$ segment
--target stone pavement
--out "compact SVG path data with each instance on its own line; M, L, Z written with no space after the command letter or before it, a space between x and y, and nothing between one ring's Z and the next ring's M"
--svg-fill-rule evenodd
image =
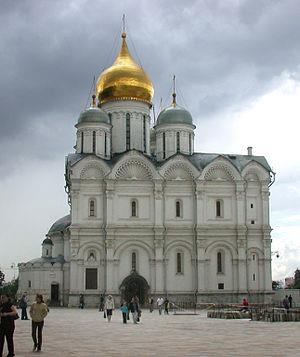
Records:
M294 322L279 323L257 322L246 320L223 320L206 318L206 312L202 312L198 315L177 315L159 316L157 310L150 314L147 310L143 311L140 325L134 325L130 320L127 325L123 325L120 311L116 311L110 324L103 317L103 313L92 309L78 310L80 309L52 308L45 322L43 350L41 353L32 353L31 326L31 321L16 320L15 343L16 357L36 356L47 357L65 357L70 356L79 357L112 356L156 356L160 357L177 356L199 356L203 357L210 356L266 356L295 357L300 356L300 323Z

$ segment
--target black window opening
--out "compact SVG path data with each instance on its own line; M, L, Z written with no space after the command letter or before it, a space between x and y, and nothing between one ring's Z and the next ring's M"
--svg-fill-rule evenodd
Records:
M104 155L106 158L107 154L107 134L105 131L104 138Z
M131 265L132 271L136 271L137 267L137 261L136 252L132 252L131 261Z
M177 252L176 260L176 264L177 268L176 271L177 273L181 273L183 272L182 267L182 254L183 253Z
M133 217L137 217L137 203L134 199L131 203L131 216Z
M90 200L89 207L89 215L90 217L94 217L95 215L95 202L94 200Z
M220 290L224 290L224 283L218 283L218 289Z
M93 290L97 289L97 268L86 268L86 289L89 290Z
M143 150L145 153L147 148L146 147L146 117L144 114L143 119Z
M216 202L216 217L221 217L221 212L222 214L221 209L221 201L219 200L217 201Z
M93 131L92 146L92 151L95 155L96 151L96 133L97 132Z
M81 153L83 153L84 143L84 134L85 133L81 132Z
M191 137L191 133L189 133L189 153L191 156L192 152L192 146Z
M252 202L250 205L250 208L253 208L254 206Z
M180 152L180 134L178 131L176 134L176 142L177 152Z
M165 159L166 155L166 144L165 133L163 133L163 159Z
M128 112L126 115L126 150L130 150L130 115Z
M217 255L217 273L223 273L223 257L221 252L218 252Z
M180 201L176 201L176 205L175 203L176 207L175 207L176 209L176 217L181 217L181 203Z
M112 119L112 114L110 113L108 114L109 118L109 122L111 125Z

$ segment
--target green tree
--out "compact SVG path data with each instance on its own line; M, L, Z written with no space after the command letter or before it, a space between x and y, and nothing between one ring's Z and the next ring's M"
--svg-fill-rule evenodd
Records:
M5 281L5 275L0 269L0 287L2 287Z
M300 270L297 268L294 274L294 281L293 288L296 289L300 289Z
M282 288L282 283L279 281L272 281L272 290L277 290Z
M7 283L1 287L0 292L2 294L6 294L14 300L16 300L16 296L18 288L18 278L14 280L11 280L13 281Z

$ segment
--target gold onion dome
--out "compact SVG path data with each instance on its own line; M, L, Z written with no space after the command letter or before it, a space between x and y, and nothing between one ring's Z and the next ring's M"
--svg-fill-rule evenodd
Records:
M151 104L154 92L154 89L151 81L143 69L133 59L128 49L126 41L126 35L123 31L122 36L122 44L121 49L113 65L102 72L98 79L96 87L96 93L99 100L100 104L115 100L136 100L145 102Z

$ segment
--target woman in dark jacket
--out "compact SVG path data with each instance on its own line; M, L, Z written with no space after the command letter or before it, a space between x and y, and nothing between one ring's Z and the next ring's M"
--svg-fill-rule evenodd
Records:
M4 344L5 337L7 342L8 352L9 352L7 357L15 356L14 352L14 348L13 337L15 326L14 320L17 315L17 311L15 306L11 302L8 296L4 294L0 298L0 321L1 319L0 328L0 356L2 356Z

